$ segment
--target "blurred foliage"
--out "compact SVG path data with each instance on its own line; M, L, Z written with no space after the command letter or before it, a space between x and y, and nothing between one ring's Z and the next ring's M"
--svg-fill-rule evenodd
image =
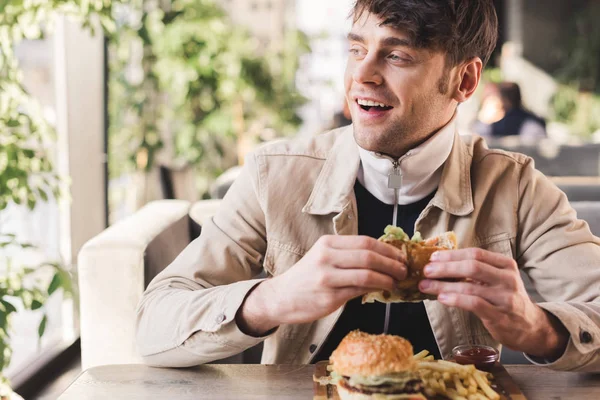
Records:
M44 263L32 268L24 268L20 266L13 270L11 257L5 257L0 262L4 264L6 269L0 277L0 382L7 383L6 379L1 373L10 363L12 352L10 338L11 317L20 308L33 311L43 309L45 303L53 293L62 288L65 298L73 295L72 279L68 271L63 268L59 263ZM0 249L5 249L12 246L17 246L24 250L36 247L27 243L19 243L13 234L0 234ZM44 311L38 327L38 335L40 339L45 332L47 324L47 316Z
M55 133L53 127L45 120L40 105L26 90L22 82L23 77L14 49L21 40L34 40L44 38L44 32L52 31L56 15L65 15L79 19L83 25L91 28L91 18L97 18L104 29L112 29L111 0L1 0L0 5L0 214L11 203L34 209L39 202L47 202L51 196L58 198L64 181L54 172L52 151L55 143ZM3 256L0 260L0 265L3 269L0 278L0 378L5 367L9 364L12 351L10 345L10 317L17 309L16 302L21 302L25 309L34 310L42 308L49 296L60 287L68 294L72 293L71 280L68 272L59 263L49 263L33 268L13 265L13 259L8 254L8 250L15 247L23 251L36 247L28 243L21 243L14 234L0 231L0 250ZM54 271L53 277L48 285L36 278L36 274L49 267ZM44 313L38 329L39 338L44 334L47 319Z
M568 42L567 50L562 56L562 67L555 72L554 76L561 83L552 100L551 106L555 120L568 126L572 134L587 139L595 132L600 130L600 23L600 2L589 2L588 5L574 15L571 24L573 33Z
M587 92L594 92L600 95L600 23L600 2L594 1L590 1L588 5L575 14L572 18L570 31L575 33L570 36L568 42L567 51L562 54L562 66L555 73L556 78L562 83L576 86L580 91Z
M596 131L600 130L600 96L591 92L585 91L581 91L576 85L559 85L558 89L552 99L551 106L554 120L564 124L568 127L573 135L580 137L584 139L589 139Z
M492 67L488 66L483 70L482 75L482 80L484 84L487 83L493 83L497 84L502 82L503 81L503 77L501 69L497 67Z
M295 76L300 56L310 51L307 38L299 31L287 31L282 50L277 52L267 48L242 28L231 23L225 12L212 0L175 0L162 9L150 1L136 0L115 11L116 31L110 38L110 124L109 133L111 178L135 170L149 170L156 166L156 156L161 149L170 148L168 163L194 166L200 176L211 179L237 163L237 143L246 139L254 140L262 131L271 130L280 136L294 133L301 122L295 111L306 101L295 88Z

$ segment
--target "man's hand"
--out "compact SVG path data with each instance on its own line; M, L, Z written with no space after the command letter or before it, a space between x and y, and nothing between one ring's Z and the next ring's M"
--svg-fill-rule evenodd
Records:
M406 275L405 256L399 249L366 236L325 236L320 238L301 260L284 273L261 283L247 297L235 318L241 330L257 337L282 324L298 324L311 322L330 314L351 299L371 291L384 290L392 290L395 281L404 279Z
M512 258L480 249L470 249L436 252L431 259L431 263L423 270L427 279L420 282L420 290L426 293L438 295L438 300L445 305L456 307L472 312L477 315L494 338L509 348L535 356L556 359L564 352L568 339L568 331L557 318L546 312L530 300L519 273L517 264ZM446 282L439 279L467 278L467 282Z

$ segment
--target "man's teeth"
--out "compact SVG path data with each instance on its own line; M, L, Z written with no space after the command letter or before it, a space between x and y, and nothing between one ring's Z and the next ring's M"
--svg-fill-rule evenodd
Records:
M388 106L382 103L374 102L374 101L358 99L358 104L362 106L369 106L374 107L372 106L384 107L388 107Z

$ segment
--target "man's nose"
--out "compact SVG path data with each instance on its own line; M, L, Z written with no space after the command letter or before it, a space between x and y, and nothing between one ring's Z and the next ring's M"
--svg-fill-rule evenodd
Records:
M380 85L383 81L378 62L377 58L373 55L368 55L365 58L357 62L353 75L354 81L361 84L373 84Z

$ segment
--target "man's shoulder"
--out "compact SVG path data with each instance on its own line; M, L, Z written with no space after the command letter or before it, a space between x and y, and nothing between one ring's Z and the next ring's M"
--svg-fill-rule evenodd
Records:
M300 137L288 139L277 140L264 145L258 149L253 153L258 157L284 156L295 157L304 157L325 160L336 142L342 135L347 135L351 134L351 126L347 126L332 130L316 135L308 137Z
M472 157L473 166L491 163L498 163L504 166L511 164L522 166L530 162L531 158L524 154L498 149L489 148L488 145L484 139L478 136L461 136L461 138L466 145Z

